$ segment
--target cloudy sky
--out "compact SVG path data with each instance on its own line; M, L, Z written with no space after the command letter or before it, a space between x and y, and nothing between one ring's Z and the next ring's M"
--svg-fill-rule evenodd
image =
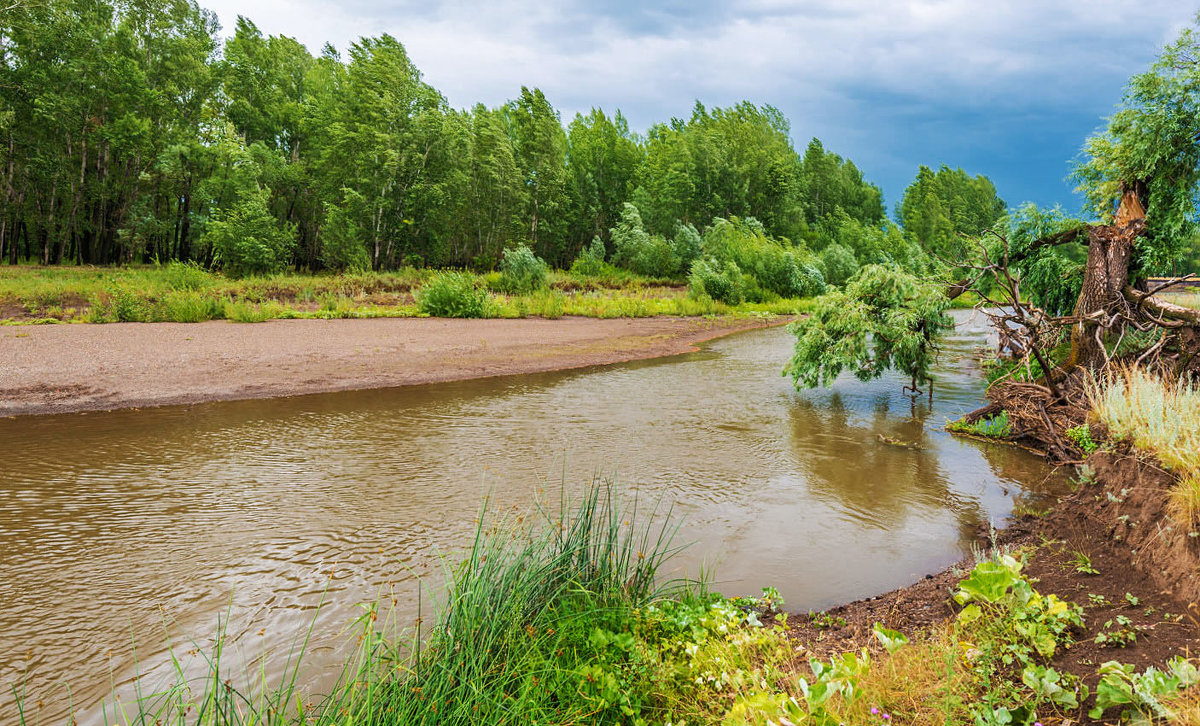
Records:
M697 99L712 107L744 100L776 106L791 120L793 139L800 150L815 135L831 149L854 160L894 204L920 164L947 164L990 176L1011 204L1027 200L1079 209L1066 176L1084 138L1104 122L1120 99L1125 80L1151 63L1160 48L1191 22L1200 6L1182 0L668 0L664 2L535 2L531 0L454 1L314 0L200 0L231 30L238 13L246 14L264 33L292 35L317 53L327 41L342 50L360 36L389 33L401 40L426 78L457 107L500 104L518 94L521 85L539 86L568 122L576 111L621 109L637 132L658 121L687 116Z

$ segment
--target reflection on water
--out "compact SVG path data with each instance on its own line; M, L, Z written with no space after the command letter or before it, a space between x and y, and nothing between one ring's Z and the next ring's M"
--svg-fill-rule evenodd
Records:
M528 507L539 494L581 488L595 473L613 477L643 498L662 499L684 518L680 539L694 544L675 563L677 573L710 572L722 592L750 594L774 584L795 611L816 608L904 585L957 559L977 526L1006 516L1022 482L1044 482L1049 470L1020 451L950 438L943 422L980 404L983 383L969 360L973 347L983 343L982 325L965 322L946 346L933 403L902 396L897 376L865 384L846 378L829 389L796 393L779 373L792 342L784 329L749 332L715 341L696 354L590 370L298 398L0 421L4 465L0 472L0 579L5 588L0 617L0 686L27 678L30 691L44 693L51 682L70 682L76 703L94 702L107 691L110 670L119 681L132 671L131 642L144 662L160 661L163 627L204 637L226 612L247 651L282 651L315 619L317 643L336 643L360 603L394 591L402 613L415 613L418 576L435 587L442 555L452 557L467 543L485 493L502 506ZM313 665L331 668L340 658L335 648L321 648Z

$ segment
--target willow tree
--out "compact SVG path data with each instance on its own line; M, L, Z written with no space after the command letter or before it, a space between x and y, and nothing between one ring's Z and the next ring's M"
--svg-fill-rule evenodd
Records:
M1200 38L1195 29L1186 29L1148 70L1131 78L1122 104L1102 131L1087 140L1075 176L1099 223L1090 224L1023 209L1011 217L1008 231L989 231L975 242L975 255L961 257L954 265L969 273L946 290L944 300L974 289L993 309L1002 340L1014 357L1037 361L1044 384L1012 394L1025 403L1038 395L1035 417L1049 423L1047 408L1079 396L1080 371L1104 368L1115 352L1132 349L1138 362L1155 362L1181 376L1200 358L1200 311L1173 304L1154 295L1185 278L1177 278L1149 287L1143 283L1150 274L1171 271L1198 230L1196 202L1200 186ZM927 377L942 313L912 280L904 288L883 284L898 294L871 293L863 284L874 277L879 285L898 278L892 269L868 266L842 291L818 300L812 315L794 327L798 340L796 354L785 370L802 386L827 384L846 367L867 380L890 366L913 376L913 387ZM1051 311L1031 303L1022 285L1058 270L1063 286L1078 290L1069 314L1059 314L1067 301L1055 300ZM1048 264L1053 249L1070 244L1086 246L1086 260L1078 269ZM1069 335L1069 352L1057 358L1049 356L1054 343ZM993 405L968 416L976 418L1003 405L990 390ZM1057 439L1053 426L1047 425L1049 439Z
M1115 352L1130 353L1141 363L1157 363L1179 375L1191 366L1200 347L1200 312L1171 303L1154 294L1179 283L1182 277L1147 286L1147 276L1175 271L1197 229L1196 201L1200 186L1200 42L1195 29L1187 29L1146 72L1131 77L1121 105L1103 130L1086 141L1074 175L1098 223L1087 223L1027 206L1010 215L1006 231L990 231L976 245L977 256L961 265L973 273L950 288L951 297L971 288L988 303L1004 308L996 317L1005 337L1021 355L1038 356L1046 387L1058 398L1060 392L1071 392L1081 370L1098 370L1108 365ZM1083 264L1073 265L1055 251L1081 244ZM1069 352L1053 360L1046 354L1058 339L1069 337Z
M782 373L790 376L798 387L829 385L845 370L850 370L859 380L868 381L880 377L887 369L895 369L911 379L907 390L917 394L923 385L932 383L931 368L937 356L939 335L953 327L953 320L945 313L950 302L938 286L893 267L871 265L861 269L842 291L837 289L817 299L809 315L792 324L791 330L797 337L795 352Z
M1088 139L1084 147L1085 160L1074 170L1079 188L1102 223L1079 227L1038 241L1040 245L1079 243L1088 246L1081 290L1073 312L1071 354L1063 366L1097 368L1107 362L1106 339L1130 325L1140 328L1159 327L1166 334L1200 326L1200 313L1156 298L1138 284L1147 273L1170 272L1196 229L1196 196L1200 188L1200 41L1194 28L1187 28L1148 71L1131 78L1122 105L1103 131Z

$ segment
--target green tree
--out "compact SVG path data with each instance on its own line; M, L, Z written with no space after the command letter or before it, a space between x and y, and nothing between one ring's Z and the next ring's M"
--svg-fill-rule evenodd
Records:
M526 219L528 223L528 237L536 251L543 257L559 264L565 264L573 250L568 250L563 213L566 207L566 136L557 113L540 90L522 87L520 96L507 107L511 132L514 138L515 158L524 180L526 191Z
M903 225L906 238L928 252L946 260L960 260L968 254L967 244L961 235L978 236L986 229L996 227L1006 212L1006 204L997 194L994 184L984 175L971 177L961 169L951 169L944 165L935 172L925 166L921 166L914 181L907 187L897 210L897 215Z
M570 183L571 221L570 246L580 245L597 236L607 236L609 226L620 217L623 204L630 198L634 178L643 159L643 151L631 134L626 120L619 110L611 120L601 109L592 109L587 116L577 114L567 129L567 173Z
M882 222L885 216L882 192L877 186L864 181L862 173L852 162L826 150L819 139L813 138L807 146L800 165L801 203L805 218L809 225L815 225L828 218L836 216L840 212L850 218L867 225L876 225Z
M1146 230L1138 237L1138 265L1154 272L1170 272L1196 230L1196 197L1200 180L1200 144L1196 143L1200 128L1200 36L1195 28L1185 28L1175 42L1167 46L1149 70L1130 78L1122 104L1105 129L1089 138L1083 146L1084 160L1074 169L1074 176L1092 211L1105 224L1113 224L1124 193L1135 191L1145 211Z
M457 128L450 131L456 140L449 155L454 159L451 201L445 206L451 218L445 220L451 262L491 270L499 260L503 249L515 241L524 239L525 229L523 219L527 203L527 192L515 158L515 150L505 124L504 113L478 104L473 110L457 116Z
M439 198L446 117L445 101L438 92L424 82L400 42L387 34L376 38L364 38L350 47L350 63L342 68L327 54L327 75L308 115L310 128L320 135L320 148L312 164L330 203L347 205L357 216L355 223L364 230L372 268L394 267L405 253L428 253L430 238L426 236L425 218L436 208L431 202Z
M792 324L791 329L797 339L794 354L784 369L798 387L829 385L845 370L849 370L860 380L867 381L880 377L887 369L895 369L910 378L909 388L914 391L931 381L931 371L938 349L939 334L953 327L953 321L945 312L950 303L940 286L894 268L872 265L861 269L843 290L835 290L817 299L809 315Z

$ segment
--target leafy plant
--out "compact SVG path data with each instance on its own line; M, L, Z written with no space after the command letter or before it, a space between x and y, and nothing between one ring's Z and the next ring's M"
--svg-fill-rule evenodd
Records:
M1086 455L1090 455L1098 448L1099 444L1092 439L1089 425L1085 423L1074 427L1068 428L1065 432L1066 437L1076 444Z
M1131 721L1135 724L1150 724L1155 719L1169 719L1172 714L1163 701L1200 682L1200 672L1192 662L1177 655L1169 661L1165 671L1151 666L1140 674L1136 673L1134 665L1111 661L1102 664L1099 671L1101 678L1097 686L1095 706L1088 712L1092 719L1100 719L1108 709L1121 706L1121 719Z
M821 612L817 613L809 613L809 619L815 627L824 629L833 628L841 628L847 626L847 621L840 616L835 616L827 612Z
M966 661L975 677L984 688L984 694L975 708L976 718L984 724L1032 723L1040 699L1060 705L1086 698L1086 691L1065 675L1043 669L1044 662L1053 657L1059 646L1069 643L1071 631L1083 626L1082 608L1049 595L1039 594L1021 573L1022 563L1010 555L999 555L976 565L965 579L960 582L954 598L963 608L956 621L961 630ZM1008 675L1014 667L1023 673L1021 684L1010 683Z
M1006 411L1002 411L997 414L968 423L962 420L951 422L946 425L946 429L953 432L971 434L989 438L1006 438L1012 434L1012 427Z
M505 250L501 262L501 286L507 293L529 293L545 287L549 266L526 245L522 245Z
M1131 619L1123 615L1119 615L1113 619L1107 620L1102 627L1101 631L1096 635L1094 640L1097 644L1112 647L1123 648L1136 642L1138 632Z

